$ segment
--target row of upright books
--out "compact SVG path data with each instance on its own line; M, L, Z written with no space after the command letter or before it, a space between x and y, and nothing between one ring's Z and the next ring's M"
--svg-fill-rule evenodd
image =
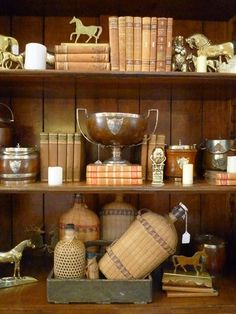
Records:
M62 167L63 171L63 182L78 182L82 180L85 174L84 171L85 167L84 160L85 151L83 138L80 133L51 133L42 132L40 135L40 176L42 182L48 182L48 167L58 166Z
M55 55L55 70L63 70L86 71L110 71L110 47L108 43L62 43L59 45L55 45L54 49Z
M152 72L159 71L171 71L172 45L173 18L169 17L150 17L128 16L109 16L109 35L111 66L111 70L116 71L148 71Z

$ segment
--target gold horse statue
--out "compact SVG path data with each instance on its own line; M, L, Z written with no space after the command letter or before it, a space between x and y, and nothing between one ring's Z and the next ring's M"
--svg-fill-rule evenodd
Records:
M70 24L75 23L76 25L76 30L70 34L70 40L72 40L73 35L77 35L76 36L75 42L76 44L81 34L84 34L88 36L88 40L87 38L86 43L93 37L95 38L95 42L96 44L102 32L102 27L100 26L91 25L89 26L84 26L80 19L74 16L70 22L69 22Z
M16 39L13 37L6 36L4 35L0 35L0 51L3 52L8 51L16 55L20 54L19 53L19 45L17 39Z
M178 267L180 266L184 271L185 272L187 272L187 269L184 267L187 265L193 266L193 267L198 277L199 273L202 273L204 264L203 258L206 259L207 257L205 250L201 250L203 251L197 251L193 256L189 257L181 255L173 255L172 257L172 261L174 265L174 273L176 273ZM200 267L200 270L198 270L198 267Z
M12 68L13 63L15 69L21 68L22 70L24 67L23 61L24 59L22 54L17 55L13 54L10 52L0 52L1 60L0 64L3 69L8 69Z
M23 250L27 247L29 247L34 248L35 246L30 239L28 239L21 242L8 252L0 252L0 263L14 263L14 271L13 278L21 279L20 272L20 263L22 256Z

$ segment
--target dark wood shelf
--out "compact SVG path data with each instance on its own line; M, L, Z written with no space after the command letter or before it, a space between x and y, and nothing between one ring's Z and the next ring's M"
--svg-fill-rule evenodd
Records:
M214 193L236 193L236 186L220 186L208 184L207 182L199 180L193 183L195 184L189 186L185 186L180 183L176 183L166 182L163 186L153 185L149 182L145 182L144 184L140 185L118 185L114 186L104 185L88 185L84 182L74 183L65 183L59 186L50 186L46 183L37 182L29 184L24 184L0 185L0 193L52 193L72 192L94 193L106 193L106 194L118 192L118 191L132 194L133 193L138 194L159 192L162 193L182 193L186 194L191 193L191 194Z

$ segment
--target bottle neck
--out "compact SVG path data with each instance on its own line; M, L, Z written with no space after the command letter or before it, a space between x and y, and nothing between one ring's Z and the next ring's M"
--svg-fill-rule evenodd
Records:
M65 230L65 231L64 235L63 240L73 240L75 237L75 230L69 229L71 230Z

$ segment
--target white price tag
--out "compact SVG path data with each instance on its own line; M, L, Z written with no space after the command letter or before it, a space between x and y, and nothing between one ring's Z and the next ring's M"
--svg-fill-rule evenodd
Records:
M189 232L187 230L187 211L185 211L185 231L182 236L182 244L185 244L190 243L190 237L191 237Z

